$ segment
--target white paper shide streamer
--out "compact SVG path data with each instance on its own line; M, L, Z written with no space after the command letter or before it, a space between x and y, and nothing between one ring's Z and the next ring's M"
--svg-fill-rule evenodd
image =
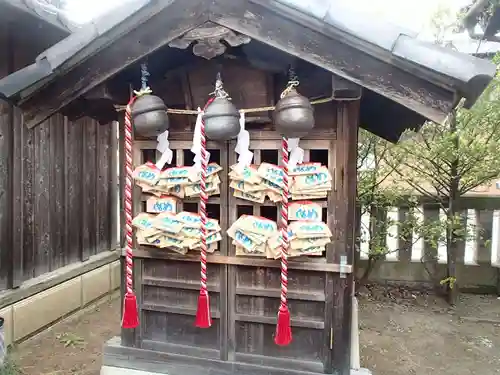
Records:
M237 169L241 171L244 167L248 166L252 163L253 157L253 152L249 151L250 141L250 137L249 133L245 128L245 113L240 111L240 131L237 138L237 143L235 148L235 152L239 155L238 158Z
M172 160L173 154L172 150L170 149L168 137L169 133L167 129L166 131L161 134L157 137L157 150L162 154L160 158L156 163L156 167L161 170L165 165L166 164L170 164Z
M288 168L290 171L294 169L297 165L298 164L302 164L304 159L304 151L303 149L299 147L299 144L300 138L289 138L288 141L288 151L290 152L289 159Z
M203 112L199 106L198 109L198 113L194 131L193 134L193 143L191 149L191 151L194 155L193 161L194 159L193 167L201 172L201 164L202 160L201 149L201 129ZM207 150L206 153L208 162L210 159L210 154Z

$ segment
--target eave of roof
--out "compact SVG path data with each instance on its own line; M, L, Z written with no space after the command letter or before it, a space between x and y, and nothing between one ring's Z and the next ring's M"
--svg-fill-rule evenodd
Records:
M110 40L99 38L132 15L151 1L149 0L132 0L84 25L61 41L46 50L37 56L34 63L0 80L0 97L15 104L24 97L29 96L51 80L56 78L59 69L64 63L66 71L94 53L104 45L111 42ZM0 0L1 1L13 1L17 2L22 0Z
M30 15L63 32L67 35L79 30L79 26L68 18L64 12L53 9L49 6L45 5L39 1L35 0L0 0L0 5L6 5Z
M482 60L430 43L416 39L414 33L403 28L384 22L376 22L368 16L349 8L340 1L311 0L307 2L300 0L248 0L270 9L276 10L289 15L295 13L301 16L299 22L306 22L306 26L348 45L402 70L455 94L457 103L460 97L465 97L467 107L472 105L492 79L496 71L496 66L490 62ZM39 55L34 64L0 80L0 95L16 103L21 102L32 96L40 89L100 50L111 44L117 37L113 31L120 24L126 25L120 32L127 32L143 22L135 13L147 6L151 8L166 7L177 0L168 0L151 2L147 0L132 0L119 8L82 27L81 29ZM132 16L136 17L134 23L129 20Z
M328 1L316 0L305 1L301 0L272 0L276 2L291 7L322 21L327 25L333 27L329 31L337 37L349 39L352 45L357 45L366 52L382 60L445 86L455 86L467 100L466 107L472 106L484 89L490 82L496 71L496 66L487 61L483 60L428 42L417 39L417 34L409 29L387 22L374 21L371 16L348 7L346 2L335 0Z

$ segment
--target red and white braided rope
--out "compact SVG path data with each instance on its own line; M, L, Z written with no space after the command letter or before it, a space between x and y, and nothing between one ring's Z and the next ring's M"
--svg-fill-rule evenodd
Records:
M132 157L132 130L131 109L134 99L133 97L126 107L125 122L125 200L126 238L126 270L125 274L126 278L126 293L133 293L133 248L132 205L132 176L133 172Z
M288 264L288 250L289 246L288 229L288 204L289 192L288 169L288 143L287 138L283 137L282 140L282 157L283 179L283 191L281 208L280 219L280 224L282 236L281 251L281 299L280 310L287 307Z
M200 203L199 212L201 223L201 256L200 254L201 272L200 278L201 286L200 293L207 294L207 249L207 230L206 226L207 222L207 214L206 207L208 200L208 196L206 190L206 185L208 161L206 146L205 121L201 120L201 137L201 170L200 193Z

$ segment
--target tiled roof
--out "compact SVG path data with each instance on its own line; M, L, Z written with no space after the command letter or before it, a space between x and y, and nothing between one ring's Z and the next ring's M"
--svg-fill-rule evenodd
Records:
M72 22L69 19L61 10L50 4L45 0L0 0L0 5L7 5L29 14L63 31L65 31L69 34L78 30L80 26Z
M430 71L460 81L464 86L463 93L467 101L466 108L473 104L482 91L477 85L484 85L483 79L487 80L495 74L496 67L488 61L479 59L430 42L419 40L416 33L398 25L380 21L369 14L365 14L349 5L347 1L333 0L328 1L320 0L276 0L276 1L320 20L339 31L358 39L360 44L377 57L402 61L411 64L412 70L419 71L425 75Z
M389 70L402 71L432 84L438 90L445 90L450 99L464 97L466 107L472 105L492 79L496 72L496 66L489 61L480 59L428 42L417 39L414 33L402 27L377 19L349 6L346 0L248 0L248 4L255 4L285 17L298 17L300 23L329 39L339 41L353 50L359 51L370 57L371 61L380 61L386 63ZM29 95L34 95L43 87L59 78L86 59L110 45L125 34L146 23L149 12L159 12L183 0L129 0L107 13L84 25L78 30L39 55L34 63L0 80L0 96L18 104L24 90L30 89ZM363 86L377 94L384 99L397 100L378 87L376 82L364 82L364 78L332 68L332 72ZM36 2L38 11L48 19L55 17L52 21L62 25L61 14L44 14L45 10L40 9L40 0L2 0L28 7L27 3ZM407 121L409 116L422 116L433 119L426 107L417 103L401 116ZM199 0L200 5L205 5L209 9L213 4L217 4L218 0ZM229 1L220 1L228 7ZM73 26L66 24L68 31ZM405 106L400 99L398 105ZM423 122L423 117L418 121Z

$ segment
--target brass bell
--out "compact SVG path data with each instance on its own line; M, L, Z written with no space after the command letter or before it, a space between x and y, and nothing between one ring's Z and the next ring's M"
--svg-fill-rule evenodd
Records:
M274 123L277 131L283 136L289 138L299 138L308 134L314 127L314 118L313 107L307 98L299 94L295 89L291 89L287 95L279 100L275 107L274 114Z
M216 97L213 102L208 105L203 114L203 120L205 124L205 133L207 138L216 141L225 141L236 138L238 136L240 129L239 119L240 115L234 104L226 97Z
M146 94L138 97L134 102L131 109L131 114L134 127L134 132L139 135L145 137L154 137L160 135L169 128L169 122L166 105L160 97L154 95Z

